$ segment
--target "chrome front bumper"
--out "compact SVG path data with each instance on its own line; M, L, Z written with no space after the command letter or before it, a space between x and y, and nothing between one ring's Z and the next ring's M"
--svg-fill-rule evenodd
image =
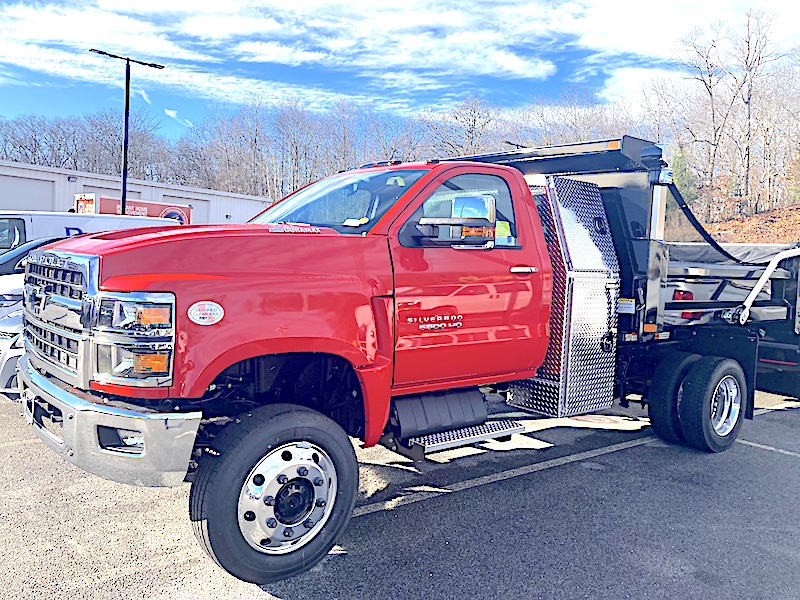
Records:
M55 380L44 376L34 369L25 354L19 361L19 384L26 419L41 440L64 459L89 472L113 481L142 486L175 486L182 483L187 471L201 416L201 412L181 413L150 413L118 408L93 402L81 391L57 385ZM108 437L108 432L119 433L119 440L128 439L132 445L101 443L101 437Z

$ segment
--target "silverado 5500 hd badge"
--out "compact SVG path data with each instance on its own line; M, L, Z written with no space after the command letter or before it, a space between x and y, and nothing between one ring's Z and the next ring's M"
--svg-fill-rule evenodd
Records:
M463 327L463 315L432 315L430 316L407 317L406 324L419 324L419 329L423 331L428 330L436 330L458 328Z

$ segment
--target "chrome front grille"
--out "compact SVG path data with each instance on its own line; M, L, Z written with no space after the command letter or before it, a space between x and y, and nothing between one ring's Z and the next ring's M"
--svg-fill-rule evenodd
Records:
M83 273L72 269L35 264L29 264L26 283L41 289L52 294L79 301L83 299L85 292L85 285Z
M54 329L38 325L26 318L25 327L25 338L40 356L76 374L78 370L78 360L79 340L68 336Z
M91 259L44 250L31 252L26 270L24 301L24 341L34 366L45 372L52 374L70 384L85 388L88 384L84 359L88 334L83 322L84 303L91 297L92 282L89 277Z
M169 306L174 324L175 299L172 293L101 292L98 288L99 257L78 255L54 250L31 251L28 262L24 290L24 344L30 365L40 372L82 390L89 390L93 381L143 387L171 385L172 365L169 374L137 378L98 371L98 348L120 347L142 353L159 350L174 352L174 329L155 332L159 335L120 328L116 329L99 325L100 310L105 301L120 302L155 303Z

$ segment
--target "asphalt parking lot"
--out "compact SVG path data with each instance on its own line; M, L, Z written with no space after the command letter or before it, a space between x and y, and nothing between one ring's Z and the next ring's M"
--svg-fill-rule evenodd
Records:
M325 561L303 576L261 588L233 579L213 564L195 542L187 516L188 488L148 489L112 484L73 468L40 445L24 423L20 405L0 399L0 595L4 598L178 599L411 598L682 598L800 599L800 403L761 395L759 404L773 408L746 423L733 450L713 456L659 442L637 409L575 419L525 419L528 432L507 442L494 442L435 455L431 461L415 465L383 449L360 450L361 495L355 515L342 540Z

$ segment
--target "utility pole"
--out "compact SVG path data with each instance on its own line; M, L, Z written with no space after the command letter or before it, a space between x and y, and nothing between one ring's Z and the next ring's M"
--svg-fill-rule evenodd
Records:
M94 49L90 49L91 52L111 58L122 60L126 61L125 74L125 99L123 139L122 174L121 203L121 215L125 215L126 211L128 168L129 119L130 105L130 66L131 62L145 66L158 69L163 69L164 65L153 63L143 62L138 60L109 53L102 50Z

